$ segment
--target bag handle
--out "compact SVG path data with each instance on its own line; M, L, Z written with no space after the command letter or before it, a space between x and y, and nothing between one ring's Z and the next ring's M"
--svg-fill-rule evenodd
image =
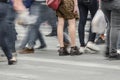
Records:
M99 4L98 5L99 7L97 8L101 9L102 4L100 3L103 1L99 0L98 0Z

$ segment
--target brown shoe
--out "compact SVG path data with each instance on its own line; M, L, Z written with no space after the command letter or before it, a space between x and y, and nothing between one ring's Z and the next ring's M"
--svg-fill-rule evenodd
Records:
M60 47L59 51L58 49L59 55L60 56L65 56L69 55L69 53L65 47Z
M76 46L72 47L71 46L70 54L71 56L80 55L83 53L80 53L79 48Z
M26 48L19 51L20 54L29 54L34 53L34 49L32 48L33 49Z

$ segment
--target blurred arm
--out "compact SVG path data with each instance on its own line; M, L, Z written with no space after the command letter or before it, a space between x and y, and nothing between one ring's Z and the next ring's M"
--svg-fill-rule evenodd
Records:
M23 3L23 0L13 0L13 5L14 9L18 12L25 11L26 9L26 8Z

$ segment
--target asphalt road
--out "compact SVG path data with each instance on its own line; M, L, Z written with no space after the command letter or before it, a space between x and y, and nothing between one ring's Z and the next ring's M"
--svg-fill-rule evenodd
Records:
M33 54L18 54L17 60L18 58L18 62L16 65L12 65L12 66L7 65L7 62L0 62L0 80L120 80L120 60L107 60L104 56L104 45L99 45L100 49L101 47L101 52L94 54L88 53L78 56L58 56L57 47L58 42L56 38L54 37L45 37L45 39L47 43L47 48L43 50L35 50L35 53ZM49 33L50 32L50 28L45 27L41 29L44 35ZM77 39L78 46L79 46L78 37ZM17 42L17 44L19 47L19 43L21 42ZM39 46L39 41L38 44L37 46ZM19 39L21 40L20 37ZM77 34L76 35L77 37Z

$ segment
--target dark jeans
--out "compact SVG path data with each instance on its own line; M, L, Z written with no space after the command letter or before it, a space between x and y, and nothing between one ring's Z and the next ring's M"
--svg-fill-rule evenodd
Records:
M85 33L84 35L85 31L85 27L87 19L88 13L89 10L91 14L91 16L92 20L98 8L98 6L97 2L98 4L97 0L92 0L92 3L90 4L85 4L80 0L79 2L78 0L78 5L80 13L80 17L78 29L79 34L78 32L79 36L79 39L81 46L85 46L85 40L84 42ZM92 27L90 24L89 37L88 41L90 41L94 42L96 35L96 33L92 33L91 31L91 27Z
M9 26L6 20L6 17L8 13L8 5L5 3L1 3L0 1L0 46L1 46L3 51L7 57L8 61L9 60L12 58L12 54L11 54L8 44L7 46L6 38L7 40L9 36L9 32L6 30L8 30L8 26Z
M9 30L8 28L9 36L7 40L6 40L9 47L11 51L12 52L16 52L15 46L15 42L17 39L17 33L15 29L15 25L14 22L16 13L15 12L13 9L13 7L9 4L8 3L8 7L9 9L8 14L6 19L8 24L9 24Z

